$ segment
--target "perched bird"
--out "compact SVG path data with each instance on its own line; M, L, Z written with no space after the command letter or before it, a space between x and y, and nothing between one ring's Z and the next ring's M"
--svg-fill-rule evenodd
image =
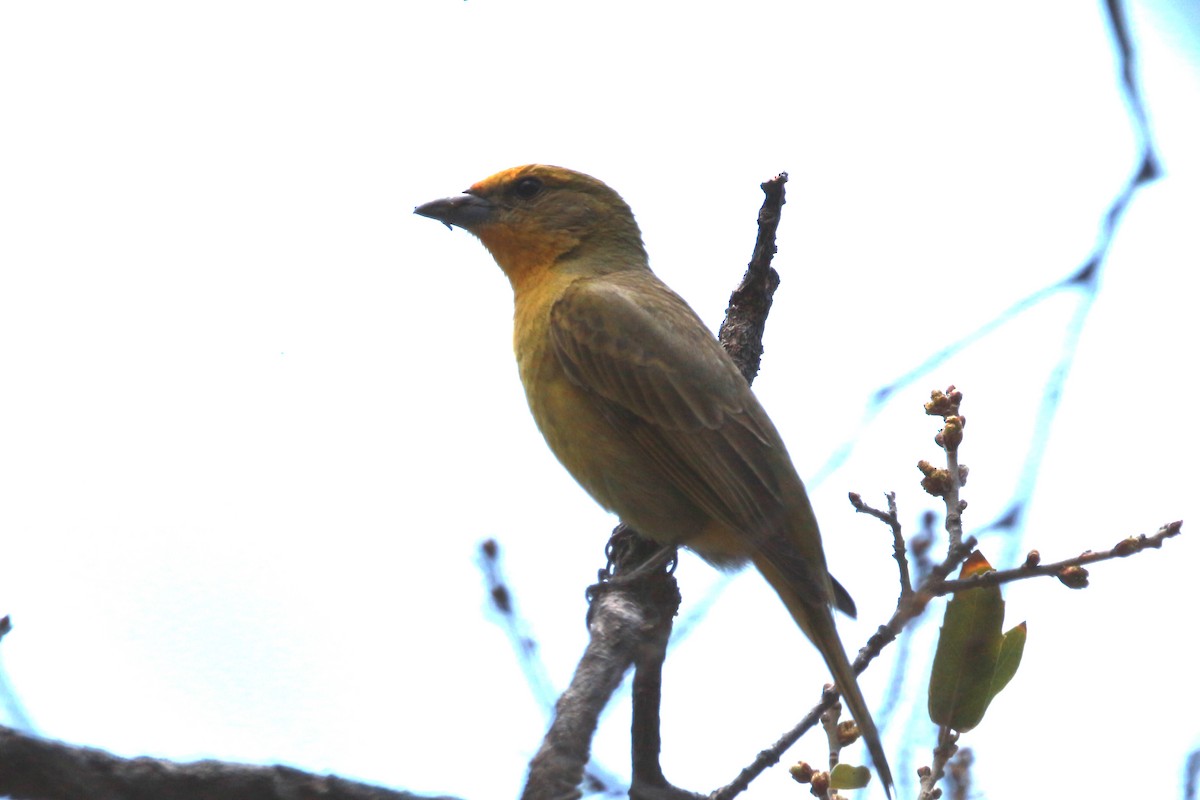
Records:
M687 546L718 567L734 567L751 561L780 596L798 625L820 651L862 733L889 797L893 781L875 726L836 630L831 606L854 616L851 596L829 575L815 515L782 439L729 355L690 307L652 272L632 210L614 190L591 176L553 166L529 165L498 172L458 195L418 206L415 213L470 231L481 240L511 282L515 298L514 349L530 410L549 447L574 478L604 507L659 544Z

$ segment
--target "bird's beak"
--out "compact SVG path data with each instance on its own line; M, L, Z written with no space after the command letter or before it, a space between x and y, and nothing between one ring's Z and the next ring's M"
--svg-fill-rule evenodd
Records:
M477 195L465 193L457 196L432 201L416 207L413 213L443 222L448 228L455 225L469 230L488 221L496 206L490 201Z

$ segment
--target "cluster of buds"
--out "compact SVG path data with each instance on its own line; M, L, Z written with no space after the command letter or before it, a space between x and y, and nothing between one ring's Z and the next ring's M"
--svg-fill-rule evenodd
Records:
M959 413L959 407L964 395L952 385L944 392L936 390L932 392L930 401L924 405L927 415L943 417L944 427L935 435L935 443L949 454L955 456L963 438L966 421L964 416ZM927 461L921 460L917 466L924 476L921 486L930 494L937 497L945 497L954 490L953 477L949 470L936 468ZM957 465L957 486L964 486L968 475L968 468L964 465Z
M925 410L928 415L946 418L953 416L959 416L959 406L963 398L962 393L951 384L945 393L935 389L931 394L931 400L925 404Z
M947 469L937 468L927 461L921 459L917 466L924 476L920 485L930 494L936 497L943 497L952 490L951 474ZM969 470L965 465L959 465L957 470L958 476L958 483L960 487L965 485Z
M939 416L943 418L945 424L943 428L935 437L935 442L950 453L956 451L962 440L966 419L958 410L964 395L951 384L945 393L935 389L931 394L931 400L924 405L926 413L931 416Z
M801 761L792 766L789 771L794 780L802 784L810 784L810 791L813 796L827 799L830 785L830 773L826 771L819 771L806 762ZM833 797L841 797L835 793Z

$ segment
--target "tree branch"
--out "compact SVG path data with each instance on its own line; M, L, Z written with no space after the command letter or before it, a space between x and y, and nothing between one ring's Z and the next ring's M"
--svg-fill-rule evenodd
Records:
M748 382L752 384L759 371L763 349L762 341L766 320L773 302L773 296L780 282L779 274L770 266L776 250L776 235L785 199L785 185L788 179L787 172L782 172L774 178L761 184L765 199L758 215L758 232L752 256L741 282L731 295L724 320L719 329L718 337L737 365Z
M0 725L0 792L18 800L129 800L158 797L179 800L286 800L318 797L322 800L452 800L446 797L434 798L381 788L328 775L315 775L284 766L258 766L226 763L211 760L183 763L151 758L124 759L98 749L78 747L26 735Z
M893 536L893 556L898 564L902 598L912 594L910 571L906 553L906 547L899 519L895 492L887 492L888 511L886 512L874 508L864 502L859 494L851 491L848 495L851 503L857 512L873 516L887 524L891 528Z
M937 782L944 776L946 766L958 750L957 742L959 734L942 725L939 729L937 745L934 749L933 767L923 766L917 770L921 788L918 800L937 800L941 795L941 790L936 787Z
M533 761L522 797L526 800L561 800L581 797L580 787L599 715L626 672L649 643L661 639L664 619L667 633L680 598L673 576L664 568L640 571L663 550L620 525L610 544L610 563L603 581L591 588L588 619L590 640L570 684L557 703L554 721Z
M934 596L929 589L940 582L964 561L976 545L975 537L968 537L956 547L952 547L945 560L934 567L918 589L906 599L902 599L892 617L873 634L859 651L852 664L856 675L861 674L882 651L887 646L896 639L908 622L922 613L929 600ZM747 788L752 781L768 768L779 762L783 753L818 722L821 714L838 701L838 694L826 685L821 700L795 726L768 748L760 752L750 764L742 770L734 780L711 795L711 800L731 800Z
M1131 536L1122 540L1109 550L1099 552L1087 551L1076 557L1048 564L1039 564L1036 559L1027 561L1022 566L1012 569L987 572L970 578L944 581L932 591L936 595L944 595L959 591L987 586L996 586L1024 579L1043 576L1055 576L1070 588L1085 588L1088 584L1088 572L1081 567L1086 564L1127 557L1151 548L1160 549L1167 538L1174 537L1181 532L1182 520L1162 525L1154 535Z

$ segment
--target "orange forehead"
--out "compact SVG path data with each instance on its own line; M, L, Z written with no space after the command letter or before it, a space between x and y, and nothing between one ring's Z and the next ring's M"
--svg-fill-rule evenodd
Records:
M498 186L506 184L527 173L533 172L537 165L524 165L503 170L477 182L470 187L469 191L474 192L484 193Z
M468 191L475 193L484 194L527 176L536 176L548 185L573 188L596 194L616 194L602 182L586 174L560 167L542 164L529 164L500 171L474 184Z

